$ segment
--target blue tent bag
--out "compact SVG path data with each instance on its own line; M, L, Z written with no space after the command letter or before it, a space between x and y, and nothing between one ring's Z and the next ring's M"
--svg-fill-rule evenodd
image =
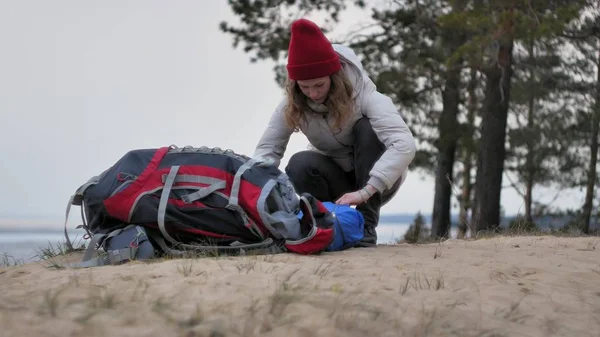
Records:
M323 202L323 205L331 212L335 219L334 226L335 233L334 240L330 246L325 251L341 251L355 246L359 241L363 239L364 233L364 218L362 214L354 208L348 205L338 205L332 202ZM302 218L302 212L299 212L298 218Z

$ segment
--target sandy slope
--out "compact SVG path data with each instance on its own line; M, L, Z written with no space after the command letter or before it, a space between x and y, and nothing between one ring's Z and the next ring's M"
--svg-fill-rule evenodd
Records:
M38 264L0 269L0 324L2 336L351 336L600 336L600 238L500 237L475 241L450 240L441 244L384 246L311 256L284 254L271 256L180 259L76 270L54 270Z

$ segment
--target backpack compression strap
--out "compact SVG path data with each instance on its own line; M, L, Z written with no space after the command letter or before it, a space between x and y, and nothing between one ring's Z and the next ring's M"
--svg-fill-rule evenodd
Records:
M233 251L238 252L242 250L255 250L261 248L268 248L276 245L272 239L268 238L259 243L245 244L240 243L235 245L222 246L212 245L207 245L185 244L174 239L167 231L165 225L166 210L170 193L174 183L177 179L177 173L180 167L174 164L171 168L165 180L159 203L158 212L158 217L157 221L159 229L164 238L176 246L186 249L197 251ZM207 196L216 191L225 187L225 182L218 181L207 187L199 189L199 191L185 196L195 200ZM182 251L175 250L167 247L166 243L160 238L154 238L165 252L175 255L183 255ZM244 216L245 214L236 203L237 208ZM238 191L239 189L239 178L238 179ZM241 172L239 176L244 172L240 169ZM248 167L252 166L251 162Z
M82 227L90 234L88 231L87 226L85 215L83 195L87 188L97 183L99 179L99 176L94 176L76 190L76 191L70 198L66 210L65 214L64 231L67 249L69 250L73 250L72 243L68 235L67 224L70 211L72 205L81 205L81 215L83 223ZM76 227L79 228L80 226Z
M197 245L184 245L187 249L181 250L168 247L163 237L150 231L149 236L154 240L161 250L170 255L180 257L189 255L188 251L208 253L214 252L225 253L232 253L242 255L247 255L248 252L256 255L261 254L276 254L288 251L281 245L277 245L270 237L261 242L253 244L249 244L235 243L229 246L205 245L207 246Z
M117 264L131 260L135 260L137 257L138 245L140 237L146 233L138 229L135 237L133 238L129 247L118 249L108 251L100 254L96 257L92 258L93 254L97 247L99 242L108 240L117 236L131 227L138 227L134 225L128 225L128 226L114 230L107 234L97 234L92 237L81 261L82 262L60 265L64 267L79 268L85 268Z

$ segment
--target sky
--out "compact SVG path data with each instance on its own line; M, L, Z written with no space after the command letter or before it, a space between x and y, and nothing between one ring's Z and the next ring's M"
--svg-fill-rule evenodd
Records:
M52 1L0 0L0 156L0 224L35 222L60 225L69 198L78 187L110 166L129 150L137 148L151 148L171 145L216 146L251 155L273 111L283 94L275 82L271 62L250 63L250 55L232 47L232 38L218 29L221 20L237 22L226 1L107 1L56 0ZM433 179L412 171L397 196L382 208L382 213L431 213L434 188ZM506 189L501 197L506 214L523 213L523 202L512 189ZM284 168L291 154L306 148L307 142L302 134L293 134L280 168ZM581 205L581 193L565 192L554 203L572 207ZM342 17L342 31L364 19L364 14L354 12ZM557 191L541 192L550 201ZM79 218L79 210L75 209L70 218Z

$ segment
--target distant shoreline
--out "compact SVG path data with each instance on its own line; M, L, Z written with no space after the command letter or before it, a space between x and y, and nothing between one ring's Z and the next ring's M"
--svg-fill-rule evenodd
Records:
M49 226L22 227L8 226L6 227L0 227L0 234L5 233L51 233L49 234L58 233L63 233L65 227ZM68 226L67 230L69 233L83 231L82 229L70 228Z
M50 217L18 217L0 216L0 232L7 231L49 231L63 230L64 226L64 218ZM573 216L569 215L552 215L550 214L534 218L534 220L540 229L548 229L551 227L558 228L562 227L571 220ZM385 213L381 214L379 223L388 225L393 224L412 224L418 212L412 213ZM69 217L68 230L72 230L81 223L79 212ZM500 228L506 228L512 220L516 219L520 215L506 215L501 219ZM451 228L457 228L459 223L458 214L451 214ZM426 226L431 227L432 214L421 214L424 220ZM592 220L591 228L595 228L598 226Z

